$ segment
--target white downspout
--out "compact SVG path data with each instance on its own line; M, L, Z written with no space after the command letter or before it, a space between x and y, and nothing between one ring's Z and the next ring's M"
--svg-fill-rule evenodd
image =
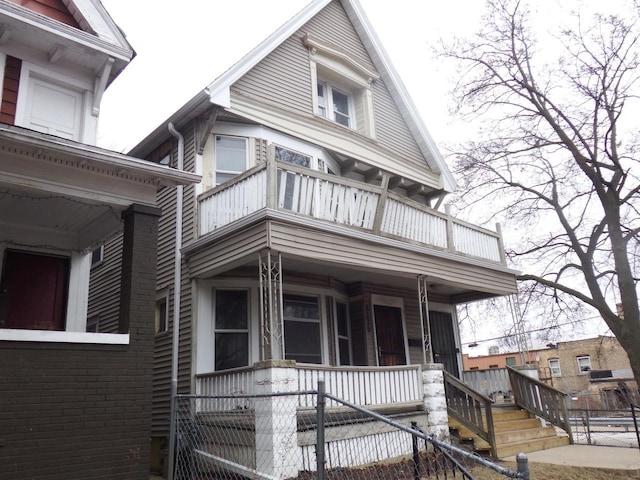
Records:
M181 292L181 262L182 235L183 191L183 186L178 184L176 192L176 215L175 238L174 283L174 299L172 345L171 389L170 406L171 404L170 417L169 450L168 469L168 480L173 480L174 476L174 465L176 441L176 399L178 387L178 359L180 328ZM184 156L184 138L175 128L173 123L169 123L168 128L169 132L178 140L178 147L177 170L183 170Z

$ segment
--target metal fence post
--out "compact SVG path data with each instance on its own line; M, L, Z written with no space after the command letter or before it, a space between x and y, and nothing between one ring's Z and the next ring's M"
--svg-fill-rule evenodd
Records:
M630 404L634 426L638 444L639 449L640 447L640 432L638 428L638 424L637 420L636 411L635 412L636 405L632 403Z
M413 458L414 470L414 480L420 480L420 472L419 465L420 461L418 443L418 439L416 435L412 435ZM418 430L418 425L416 421L411 421L411 428L414 430Z
M317 398L317 425L316 452L317 474L317 480L325 480L325 433L324 429L325 425L325 406L326 402L325 391L325 384L324 379L318 379Z
M523 475L519 477L523 480L530 480L530 475L528 463L528 459L527 455L521 452L517 454L516 458L517 464L517 472Z

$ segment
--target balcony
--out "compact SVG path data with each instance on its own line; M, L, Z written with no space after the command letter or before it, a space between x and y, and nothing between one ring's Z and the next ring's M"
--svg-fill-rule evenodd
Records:
M271 209L335 224L416 245L426 246L453 253L490 261L505 265L501 234L468 223L377 186L308 169L277 161L270 161L249 170L230 181L198 196L199 218L199 236L204 236L262 209Z

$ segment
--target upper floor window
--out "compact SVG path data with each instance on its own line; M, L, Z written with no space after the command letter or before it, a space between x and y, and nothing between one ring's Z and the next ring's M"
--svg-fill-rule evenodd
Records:
M246 170L248 161L248 153L247 138L217 135L215 137L215 149L214 153L215 159L215 183L218 185L227 181Z
M375 137L373 105L372 83L379 78L377 73L347 52L339 47L331 45L305 34L303 41L310 53L310 67L312 84L314 89L312 99L315 114L371 137Z
M516 366L516 358L514 357L506 357L506 365L509 366Z
M577 358L578 370L580 374L588 374L591 369L591 364L590 357L588 356L578 356Z
M353 99L352 95L325 81L318 80L317 87L317 101L318 105L317 114L350 128L355 128L355 124L353 116L354 109L353 106Z
M552 378L553 377L561 376L561 371L560 366L559 359L549 359L548 362L549 367Z

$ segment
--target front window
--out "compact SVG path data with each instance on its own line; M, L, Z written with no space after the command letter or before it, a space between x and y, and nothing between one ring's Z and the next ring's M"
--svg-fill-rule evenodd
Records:
M327 82L322 81L318 81L317 92L317 97L318 109L317 114L328 119L347 127L354 128L353 115L353 103L352 96L348 93Z
M320 332L320 313L318 297L312 296L285 294L283 298L285 358L302 363L311 363L318 364L322 363Z
M247 169L247 139L238 137L215 135L215 179L216 185L223 183L243 172Z
M591 365L590 358L589 356L578 356L577 359L578 369L580 374L587 374L589 373L591 369Z
M70 271L70 259L66 257L11 250L6 250L4 258L2 276L0 280L0 328L39 330L51 330L64 331L66 326L66 312Z
M561 372L559 360L557 359L549 359L548 362L549 367L550 371L552 377L556 377L561 376Z
M219 289L215 290L214 327L215 340L214 344L215 354L215 371L239 367L247 366L249 361L249 290L229 290Z
M351 346L349 322L347 304L343 302L337 301L336 304L336 324L337 340L339 365L352 365L351 352Z

